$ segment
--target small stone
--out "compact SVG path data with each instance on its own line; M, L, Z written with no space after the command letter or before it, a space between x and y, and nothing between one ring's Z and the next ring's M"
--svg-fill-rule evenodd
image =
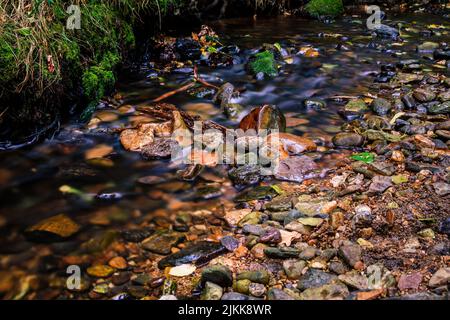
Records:
M299 290L303 290L315 287L319 287L330 283L336 279L337 279L337 276L318 269L308 269L306 273L300 278L298 282L297 287Z
M252 282L258 283L266 285L269 283L270 279L270 274L265 270L259 270L257 271L248 271L242 272L238 274L236 279L239 280L247 279L251 281Z
M299 255L299 250L295 248L285 247L276 248L272 247L266 247L264 251L265 255L270 258L277 259L284 259L297 258Z
M205 263L218 256L228 251L226 248L219 243L204 241L200 241L198 242L187 246L178 252L172 254L162 259L158 263L158 267L161 269L170 266L175 266L183 264L194 263L199 263L197 262Z
M308 247L302 251L299 255L299 258L303 260L310 260L314 258L315 257L318 250L314 247Z
M330 223L332 228L335 229L339 228L340 226L344 224L345 218L343 212L339 211L337 211L330 214Z
M25 234L29 239L37 241L60 241L68 238L78 232L81 227L69 217L65 214L61 214L46 219L26 229Z
M378 175L374 176L371 183L369 187L369 193L382 193L387 189L392 186L392 184L391 177L387 176L383 176Z
M147 295L147 290L145 287L141 286L129 286L128 289L128 293L132 296L137 299L141 299Z
M195 272L196 268L197 267L191 264L184 264L174 267L172 267L169 272L169 275L177 277L184 277L190 275Z
M399 280L398 284L398 288L401 290L405 290L412 289L417 290L422 281L422 274L417 272L413 272L415 273L407 274L402 274Z
M281 234L279 230L275 228L267 228L264 233L260 236L259 242L266 243L271 243L275 244L281 242Z
M272 288L268 290L267 295L267 299L270 300L294 300L296 299L284 291L280 289L276 288Z
M131 273L129 272L121 272L117 274L112 275L111 282L116 286L120 286L130 281Z
M395 150L392 152L391 159L394 161L401 163L405 162L405 158L404 154L400 151L399 150Z
M449 194L450 194L450 184L443 182L437 182L433 184L434 189L437 195L441 196L445 196Z
M283 269L288 278L292 280L296 280L300 278L302 274L303 269L306 267L306 262L302 260L285 260L283 263Z
M219 285L223 287L228 287L232 286L233 280L232 272L231 271L228 267L221 265L216 265L205 268L202 273L201 280L202 283L209 282L211 282Z
M418 88L414 90L413 95L415 99L421 102L428 102L433 100L436 98L436 94L433 92L427 89Z
M301 293L299 299L302 300L342 300L346 298L349 294L348 288L342 284L327 284L319 287L314 287L307 289Z
M383 98L377 98L373 100L371 106L373 111L377 114L381 116L386 115L392 108L392 104L387 100Z
M331 261L329 266L329 270L339 275L346 273L348 270L348 269L345 264L340 261Z
M355 264L361 260L362 251L360 246L356 244L346 244L348 245L343 245L340 247L338 252L339 254L349 266L354 267Z
M234 301L243 301L255 299L251 297L240 293L234 292L228 292L223 295L221 300Z
M306 226L316 227L322 224L324 220L320 218L308 217L304 217L306 218L301 218L297 219L297 221Z
M433 230L431 228L427 228L422 230L417 233L420 237L424 238L428 238L433 239L435 238L435 234Z
M127 261L122 257L118 256L113 258L108 262L109 266L110 266L116 269L122 270L127 268L128 266Z
M243 294L248 294L249 292L249 287L251 283L251 281L247 279L242 279L244 280L240 280L236 281L235 288L236 291Z
M368 288L368 281L367 277L357 272L353 271L352 271L345 274L340 275L339 274L338 279L350 287L354 288L358 290L367 290Z
M240 241L235 238L231 236L226 236L222 238L221 237L220 243L231 252L235 251L240 245Z
M223 294L223 288L218 285L214 283L209 282L205 282L205 287L202 293L201 299L204 300L219 300L222 298Z
M240 209L242 210L237 210L227 211L224 218L229 225L232 226L236 226L241 219L242 219L252 211L251 209Z
M184 235L180 233L176 232L157 232L142 242L142 247L147 250L158 254L167 255L171 253L171 248L180 243L184 239Z
M450 267L445 267L447 268L442 268L437 271L437 272L433 274L429 281L429 286L433 288L435 288L447 285L450 281Z
M114 273L114 268L111 267L107 265L95 265L97 266L92 266L87 269L87 272L90 276L95 277L102 278L106 278L110 276Z
M355 225L362 226L369 225L373 222L372 221L374 218L372 214L372 211L370 207L366 205L358 205L355 209L355 214L353 218L353 223L354 221Z
M259 243L254 246L253 246L251 250L250 250L253 255L254 256L259 259L261 259L265 257L264 250L269 247L265 244Z
M265 285L258 283L250 283L249 288L249 293L253 296L258 297L262 297L266 293L266 289Z
M339 133L335 136L334 136L332 140L334 145L338 147L357 147L362 145L364 141L364 139L361 135L354 133L347 133L343 132L345 133Z

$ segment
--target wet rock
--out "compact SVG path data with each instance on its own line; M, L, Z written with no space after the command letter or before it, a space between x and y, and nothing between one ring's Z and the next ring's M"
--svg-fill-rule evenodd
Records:
M448 217L444 220L443 220L439 226L439 232L446 235L450 236L450 217Z
M405 290L412 289L417 290L422 281L422 274L418 272L413 272L415 273L407 274L402 274L397 285L400 290Z
M267 295L267 299L270 300L295 300L295 298L290 295L282 290L277 288L272 288L268 290Z
M128 265L126 259L120 256L119 256L111 259L108 263L110 266L116 269L122 270L127 268Z
M318 269L308 269L306 273L300 278L298 282L297 287L299 290L305 290L311 288L320 287L324 285L329 284L333 281L337 279L337 276Z
M231 236L226 236L222 238L221 238L220 242L225 248L231 252L235 250L239 247L240 243L237 239Z
M436 98L436 94L430 90L428 89L420 88L418 88L414 90L413 95L415 99L421 102L428 102L433 100Z
M228 173L229 177L234 185L241 186L250 185L258 183L261 179L261 167L256 165L246 165L242 166L239 166L231 169Z
M142 147L141 153L144 158L148 160L169 158L179 147L178 141L172 139L164 138L156 138L153 143L145 145L146 146Z
M325 101L318 99L305 99L303 102L304 107L309 110L322 110L326 109L327 105Z
M442 268L433 274L429 281L428 285L433 288L437 288L438 287L447 285L450 281L450 267L445 267L447 268Z
M286 120L283 114L279 108L275 106L265 105L265 106L252 109L249 114L244 117L239 124L239 128L245 131L252 129L257 131L264 130L270 134L271 130L275 130L278 132L285 132L286 128Z
M345 274L339 275L338 278L339 280L348 286L352 288L354 288L358 290L367 290L368 288L368 281L367 277L355 271L352 271Z
M372 163L369 166L371 170L377 173L385 176L389 176L393 175L396 171L396 167L392 164L388 162L380 161L376 161Z
M284 261L283 262L283 269L288 278L292 280L296 280L300 278L302 274L303 269L305 268L307 264L305 261L301 260L286 260Z
M378 36L382 38L389 38L393 40L397 40L399 37L399 33L398 29L394 28L384 24L377 24L373 30L376 34Z
M176 232L157 232L142 242L142 247L144 249L158 254L167 255L171 253L171 248L175 246L179 243L184 240L184 235L180 233Z
M339 133L335 136L333 137L332 141L335 146L340 147L357 147L362 145L364 141L364 138L360 135L356 133L350 133L342 132L344 133Z
M449 194L450 194L450 184L443 182L437 182L433 184L433 187L437 195L441 196L445 196Z
M106 265L96 265L88 268L87 271L88 275L99 278L106 278L110 276L114 273L114 268L111 267Z
M130 242L136 242L134 243L140 242L147 238L152 234L152 230L147 228L142 228L144 229L134 229L122 231L121 235L124 240Z
M387 189L393 185L392 182L391 178L387 176L380 176L378 175L373 177L372 181L369 187L369 193L374 193L374 194L378 193L382 193Z
M342 257L347 264L352 267L354 267L357 262L361 261L362 251L360 246L356 244L345 244L341 246L340 247L338 253L340 257Z
M275 212L287 211L291 210L293 206L292 202L291 197L285 197L279 196L264 205L264 209Z
M307 179L313 178L319 176L315 171L318 167L316 163L308 156L292 156L287 158L280 161L276 171L274 175L276 179L281 180L298 182L300 183Z
M266 289L265 285L258 283L250 283L249 288L249 293L253 296L257 297L261 297L265 295L266 291Z
M230 103L233 95L234 90L234 86L230 83L226 83L221 86L216 94L213 98L213 102L222 106L223 107Z
M141 286L129 286L127 289L129 294L133 297L137 299L141 299L147 295L147 290L145 287Z
M387 100L383 98L377 98L373 100L371 106L373 111L378 115L382 116L387 114L392 108L392 104Z
M247 215L238 222L238 226L241 227L242 227L247 224L258 224L262 221L263 217L263 214L255 211L256 212L252 212Z
M269 283L270 279L270 275L268 271L264 270L259 270L255 271L247 271L239 273L236 278L238 280L242 280L246 279L252 281L250 282L258 283L266 285Z
M245 191L237 196L234 200L236 202L246 202L254 200L270 200L274 197L278 195L278 194L275 189L270 186L258 186Z
M201 298L203 300L219 300L222 298L223 294L223 288L220 286L214 283L210 282L206 282L205 285L204 289L202 293Z
M131 273L129 272L121 272L117 274L112 275L111 282L116 286L120 286L130 281L131 275Z
M206 268L203 270L201 278L201 283L210 282L214 283L221 286L222 287L229 287L232 285L233 281L233 276L231 271L228 267L221 265L215 265Z
M346 298L349 294L348 288L342 284L328 284L321 286L307 289L301 293L299 299L302 300L342 300Z
M267 257L275 259L282 259L297 258L299 255L299 250L294 248L286 247L274 248L276 247L269 247L264 249L264 252Z
M249 292L249 287L252 282L249 280L247 279L237 280L233 288L238 292L244 294L248 294Z
M158 266L161 269L170 266L176 266L184 264L194 263L199 264L205 263L214 258L218 256L227 252L227 249L219 243L209 242L205 241L201 241L188 246L177 252L166 257L159 261Z
M372 214L372 211L370 207L366 205L358 205L355 209L355 214L353 218L353 221L355 225L360 226L370 226L374 218Z
M71 218L64 214L60 214L46 219L32 226L25 230L25 236L29 239L34 241L45 242L61 241L70 237L79 231L81 227L75 222Z
M287 152L291 154L300 154L306 152L315 151L317 148L316 144L311 140L307 138L295 135L289 133L285 133L281 132L282 133L271 134L267 136L267 144L271 146L277 146L278 148L282 148Z

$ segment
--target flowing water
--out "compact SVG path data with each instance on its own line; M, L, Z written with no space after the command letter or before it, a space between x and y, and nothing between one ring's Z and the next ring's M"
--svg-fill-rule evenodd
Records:
M23 237L22 231L43 218L62 213L70 215L83 226L82 231L61 250L65 252L107 229L124 229L131 223L159 217L164 220L164 210L182 208L182 202L190 202L193 208L206 208L219 202L224 198L231 199L236 192L229 183L224 183L222 197L204 201L194 201L190 192L206 181L219 181L227 175L224 168L211 169L203 180L194 183L182 182L175 179L175 168L167 161L145 161L137 154L125 151L112 130L138 122L142 117L134 112L135 106L148 104L151 100L170 90L181 86L191 77L191 73L174 72L161 78L155 77L149 68L141 74L123 78L116 87L124 99L121 109L104 103L94 116L102 120L89 127L75 119L63 125L59 132L40 143L23 149L0 154L0 253L9 259L7 265L25 266L31 258L49 251L48 247L34 244ZM397 17L394 21L403 23L407 28L402 35L404 42L374 39L365 27L365 21L357 18L328 24L290 17L252 20L246 19L225 20L209 24L227 44L236 44L240 49L239 58L242 62L263 43L279 43L283 46L311 46L319 51L320 56L311 58L296 54L290 63L284 66L279 76L269 80L257 81L245 71L243 62L227 68L200 67L199 72L203 79L218 85L229 82L242 91L235 101L245 106L247 111L254 106L265 104L276 104L288 118L300 119L287 130L292 133L328 141L344 122L336 111L345 101L334 96L359 96L369 93L375 75L383 64L396 62L401 59L422 57L414 51L416 44L424 41L449 42L450 38L438 33L426 37L421 31L426 31L431 24L450 24L440 16L417 15L413 17ZM231 122L221 115L219 107L211 104L211 100L196 98L184 92L165 100L184 110L190 111L228 126L236 127L238 122ZM86 152L100 144L112 147L112 151L101 161L86 160ZM78 196L63 194L59 188L65 184L86 193L101 196L87 202ZM328 106L322 110L308 110L302 105L306 98L322 99ZM147 176L163 176L166 181L153 185L138 183L139 178ZM422 60L428 69L436 68L431 60ZM50 252L57 251L56 247L51 247Z

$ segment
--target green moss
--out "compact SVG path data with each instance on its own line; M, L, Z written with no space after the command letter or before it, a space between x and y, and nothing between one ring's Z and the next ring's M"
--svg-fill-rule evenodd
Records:
M277 70L274 56L272 52L266 50L255 55L255 59L250 64L252 71L256 74L261 72L268 76L276 76L277 74Z
M342 0L311 0L306 6L305 8L309 15L314 17L327 16L335 17L341 15L344 10L343 4Z

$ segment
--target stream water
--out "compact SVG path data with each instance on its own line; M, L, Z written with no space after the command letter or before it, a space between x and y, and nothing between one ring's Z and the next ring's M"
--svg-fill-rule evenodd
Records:
M227 175L223 168L210 169L203 180L192 183L175 180L175 168L167 161L143 161L139 154L125 151L122 147L116 134L111 134L111 130L139 122L142 116L134 112L136 106L149 104L151 100L172 89L182 86L192 75L182 69L159 78L149 68L140 74L121 79L116 87L123 99L121 106L102 104L94 115L98 120L88 126L75 119L63 125L59 132L36 145L0 154L0 254L4 259L0 267L13 265L14 268L33 267L29 260L46 252L67 252L107 229L122 229L135 222L158 217L164 220L164 210L182 207L182 201L192 201L192 208L206 208L219 202L224 198L230 199L237 193L229 183L224 183L222 195L201 202L192 200L190 193L207 180L219 182ZM399 59L422 59L424 67L432 70L437 67L432 60L423 59L415 50L416 45L425 41L450 42L448 35L437 32L427 36L428 26L433 24L450 26L448 21L440 17L428 15L396 16L393 21L403 23L402 42L373 38L365 25L365 21L358 18L342 20L329 24L291 17L267 19L236 19L213 22L209 25L220 35L223 42L239 46L241 62L229 68L216 68L200 67L199 72L203 80L219 85L228 81L241 90L240 96L234 100L249 109L264 104L276 104L294 124L287 129L294 134L329 141L344 122L337 112L345 101L334 96L360 96L371 92L370 88L381 65L398 62ZM245 71L244 60L262 44L277 42L283 46L310 47L318 50L319 57L309 58L299 54L294 56L290 64L285 65L278 76L272 79L256 80ZM35 244L26 240L21 231L38 221L62 213L68 214L82 225L81 233L61 247ZM197 98L184 92L165 100L184 110L192 112L225 125L236 127L238 122L231 122L222 115L218 106L214 106L210 99ZM67 184L87 194L100 195L93 200L87 201L75 195L64 194L59 188ZM89 159L88 152L100 145L112 148L102 160ZM326 109L309 111L302 102L310 97L326 102ZM165 181L155 185L136 182L140 177L164 175Z

